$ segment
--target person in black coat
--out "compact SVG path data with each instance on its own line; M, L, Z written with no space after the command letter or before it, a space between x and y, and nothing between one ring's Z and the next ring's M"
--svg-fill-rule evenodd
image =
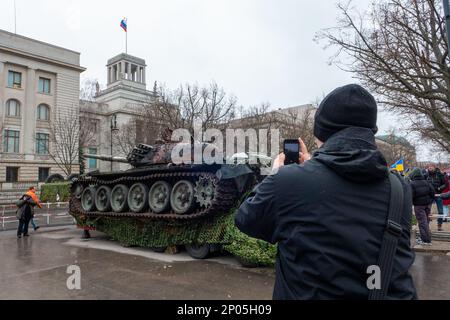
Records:
M377 107L373 96L358 85L349 85L335 90L324 99L315 115L314 133L320 148L308 162L307 148L302 144L301 165L295 164L284 166L284 155L280 155L274 162L274 169L279 168L276 173L265 178L239 208L235 217L236 226L246 234L278 245L276 264L276 277L273 299L365 299L369 297L367 267L377 265L381 244L386 227L390 196L389 170L386 161L375 145ZM408 185L401 181L405 198L403 205L401 224L402 231L394 259L394 266L387 297L389 299L416 299L416 291L409 270L414 261L415 256L410 247L410 237L412 210L411 192Z
M29 195L25 194L21 198L16 204L18 208L17 213L17 217L19 221L19 224L17 232L17 238L21 238L23 233L24 238L25 237L29 236L28 232L28 228L30 220L32 219L33 215L34 206L36 206L36 202Z
M440 169L435 167L434 165L430 165L428 169L428 176L427 180L433 185L436 194L440 194L447 186L447 182L446 182L444 174L440 171ZM436 197L435 201L438 213L438 215L443 216L444 214L443 204L442 199ZM443 218L438 218L437 221L438 227L438 231L442 231ZM430 204L430 208L431 210L431 206Z
M435 196L435 192L434 188L425 178L422 173L421 169L414 169L412 173L409 175L412 192L412 196L414 208L415 215L418 223L420 234L421 241L418 241L418 244L423 245L431 245L431 232L429 227L429 223L430 207L434 200Z

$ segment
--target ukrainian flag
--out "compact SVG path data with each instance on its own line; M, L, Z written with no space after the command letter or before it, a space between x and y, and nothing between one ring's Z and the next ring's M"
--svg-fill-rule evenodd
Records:
M394 169L398 171L399 172L403 172L404 170L404 161L405 160L401 159L391 166L391 169Z

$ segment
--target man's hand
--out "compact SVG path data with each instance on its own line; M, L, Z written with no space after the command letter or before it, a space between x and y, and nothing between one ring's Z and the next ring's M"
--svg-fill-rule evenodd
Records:
M285 162L285 155L286 154L282 153L278 155L274 161L272 169L272 171L278 170L280 167L284 166Z
M306 146L301 138L299 138L299 142L301 151L299 154L299 163L302 164L311 159L311 156ZM282 154L278 155L273 164L272 171L275 171L284 166L285 160L285 153L280 153Z
M301 138L299 138L300 147L301 149L300 156L299 161L300 159L300 164L302 164L307 161L311 159L311 156L306 146Z

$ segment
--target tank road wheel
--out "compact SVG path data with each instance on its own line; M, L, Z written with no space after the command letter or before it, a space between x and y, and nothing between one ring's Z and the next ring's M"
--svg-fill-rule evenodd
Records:
M208 244L204 245L187 245L185 246L186 250L191 257L195 259L205 259L209 256L210 252L210 245Z
M128 195L128 205L131 211L137 213L144 211L148 206L148 196L149 192L148 188L145 184L139 183L135 183L130 189Z
M128 207L127 202L127 198L129 190L128 186L122 185L118 185L113 188L113 189L111 193L110 202L111 200L111 206L113 211L119 213L125 211Z
M162 213L168 210L170 205L170 198L171 188L170 184L164 181L158 181L153 184L150 190L149 195L149 205L151 210L155 213Z
M95 209L95 188L93 187L87 187L83 192L81 196L81 203L83 210L85 210L87 212L94 211Z
M211 206L214 199L215 190L216 188L216 184L212 177L200 177L198 181L196 182L195 191L195 197L197 201L201 207L207 208Z
M170 203L172 208L175 213L180 214L184 214L189 213L193 209L195 204L194 195L194 187L191 182L186 180L182 180L175 184L172 190L170 198Z
M84 188L83 190L83 185L81 183L77 182L73 188L73 192L74 196L78 199L80 199L82 195Z
M110 211L111 207L110 199L111 197L111 188L106 186L102 186L96 191L95 196L95 204L98 210L98 211L105 212Z

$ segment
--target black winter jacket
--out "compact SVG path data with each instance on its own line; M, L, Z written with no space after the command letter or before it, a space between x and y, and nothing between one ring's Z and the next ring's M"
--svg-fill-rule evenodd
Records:
M235 218L236 225L240 230L249 235L278 245L274 299L367 299L369 294L366 282L368 278L367 267L377 264L382 240L386 225L390 195L390 186L386 161L376 148L374 135L371 130L362 128L349 128L339 132L333 136L316 152L311 160L302 165L295 164L282 167L276 175L269 176L257 186L252 194L240 207ZM408 272L416 257L410 247L410 234L412 210L411 192L409 186L402 182L405 196L401 223L403 230L395 257L391 282L388 292L388 299L412 299L417 297L412 278Z
M438 169L436 169L432 172L428 172L428 181L431 183L435 190L436 195L437 194L441 193L445 188L446 190L447 185L444 174Z
M30 220L34 215L34 206L36 206L36 202L29 196L27 195L23 195L19 201L18 200L16 204L18 207L18 209L16 213L16 216L18 220Z
M432 204L434 200L435 196L435 190L433 186L428 182L419 170L414 170L409 177L411 180L412 197L414 206L427 206Z

